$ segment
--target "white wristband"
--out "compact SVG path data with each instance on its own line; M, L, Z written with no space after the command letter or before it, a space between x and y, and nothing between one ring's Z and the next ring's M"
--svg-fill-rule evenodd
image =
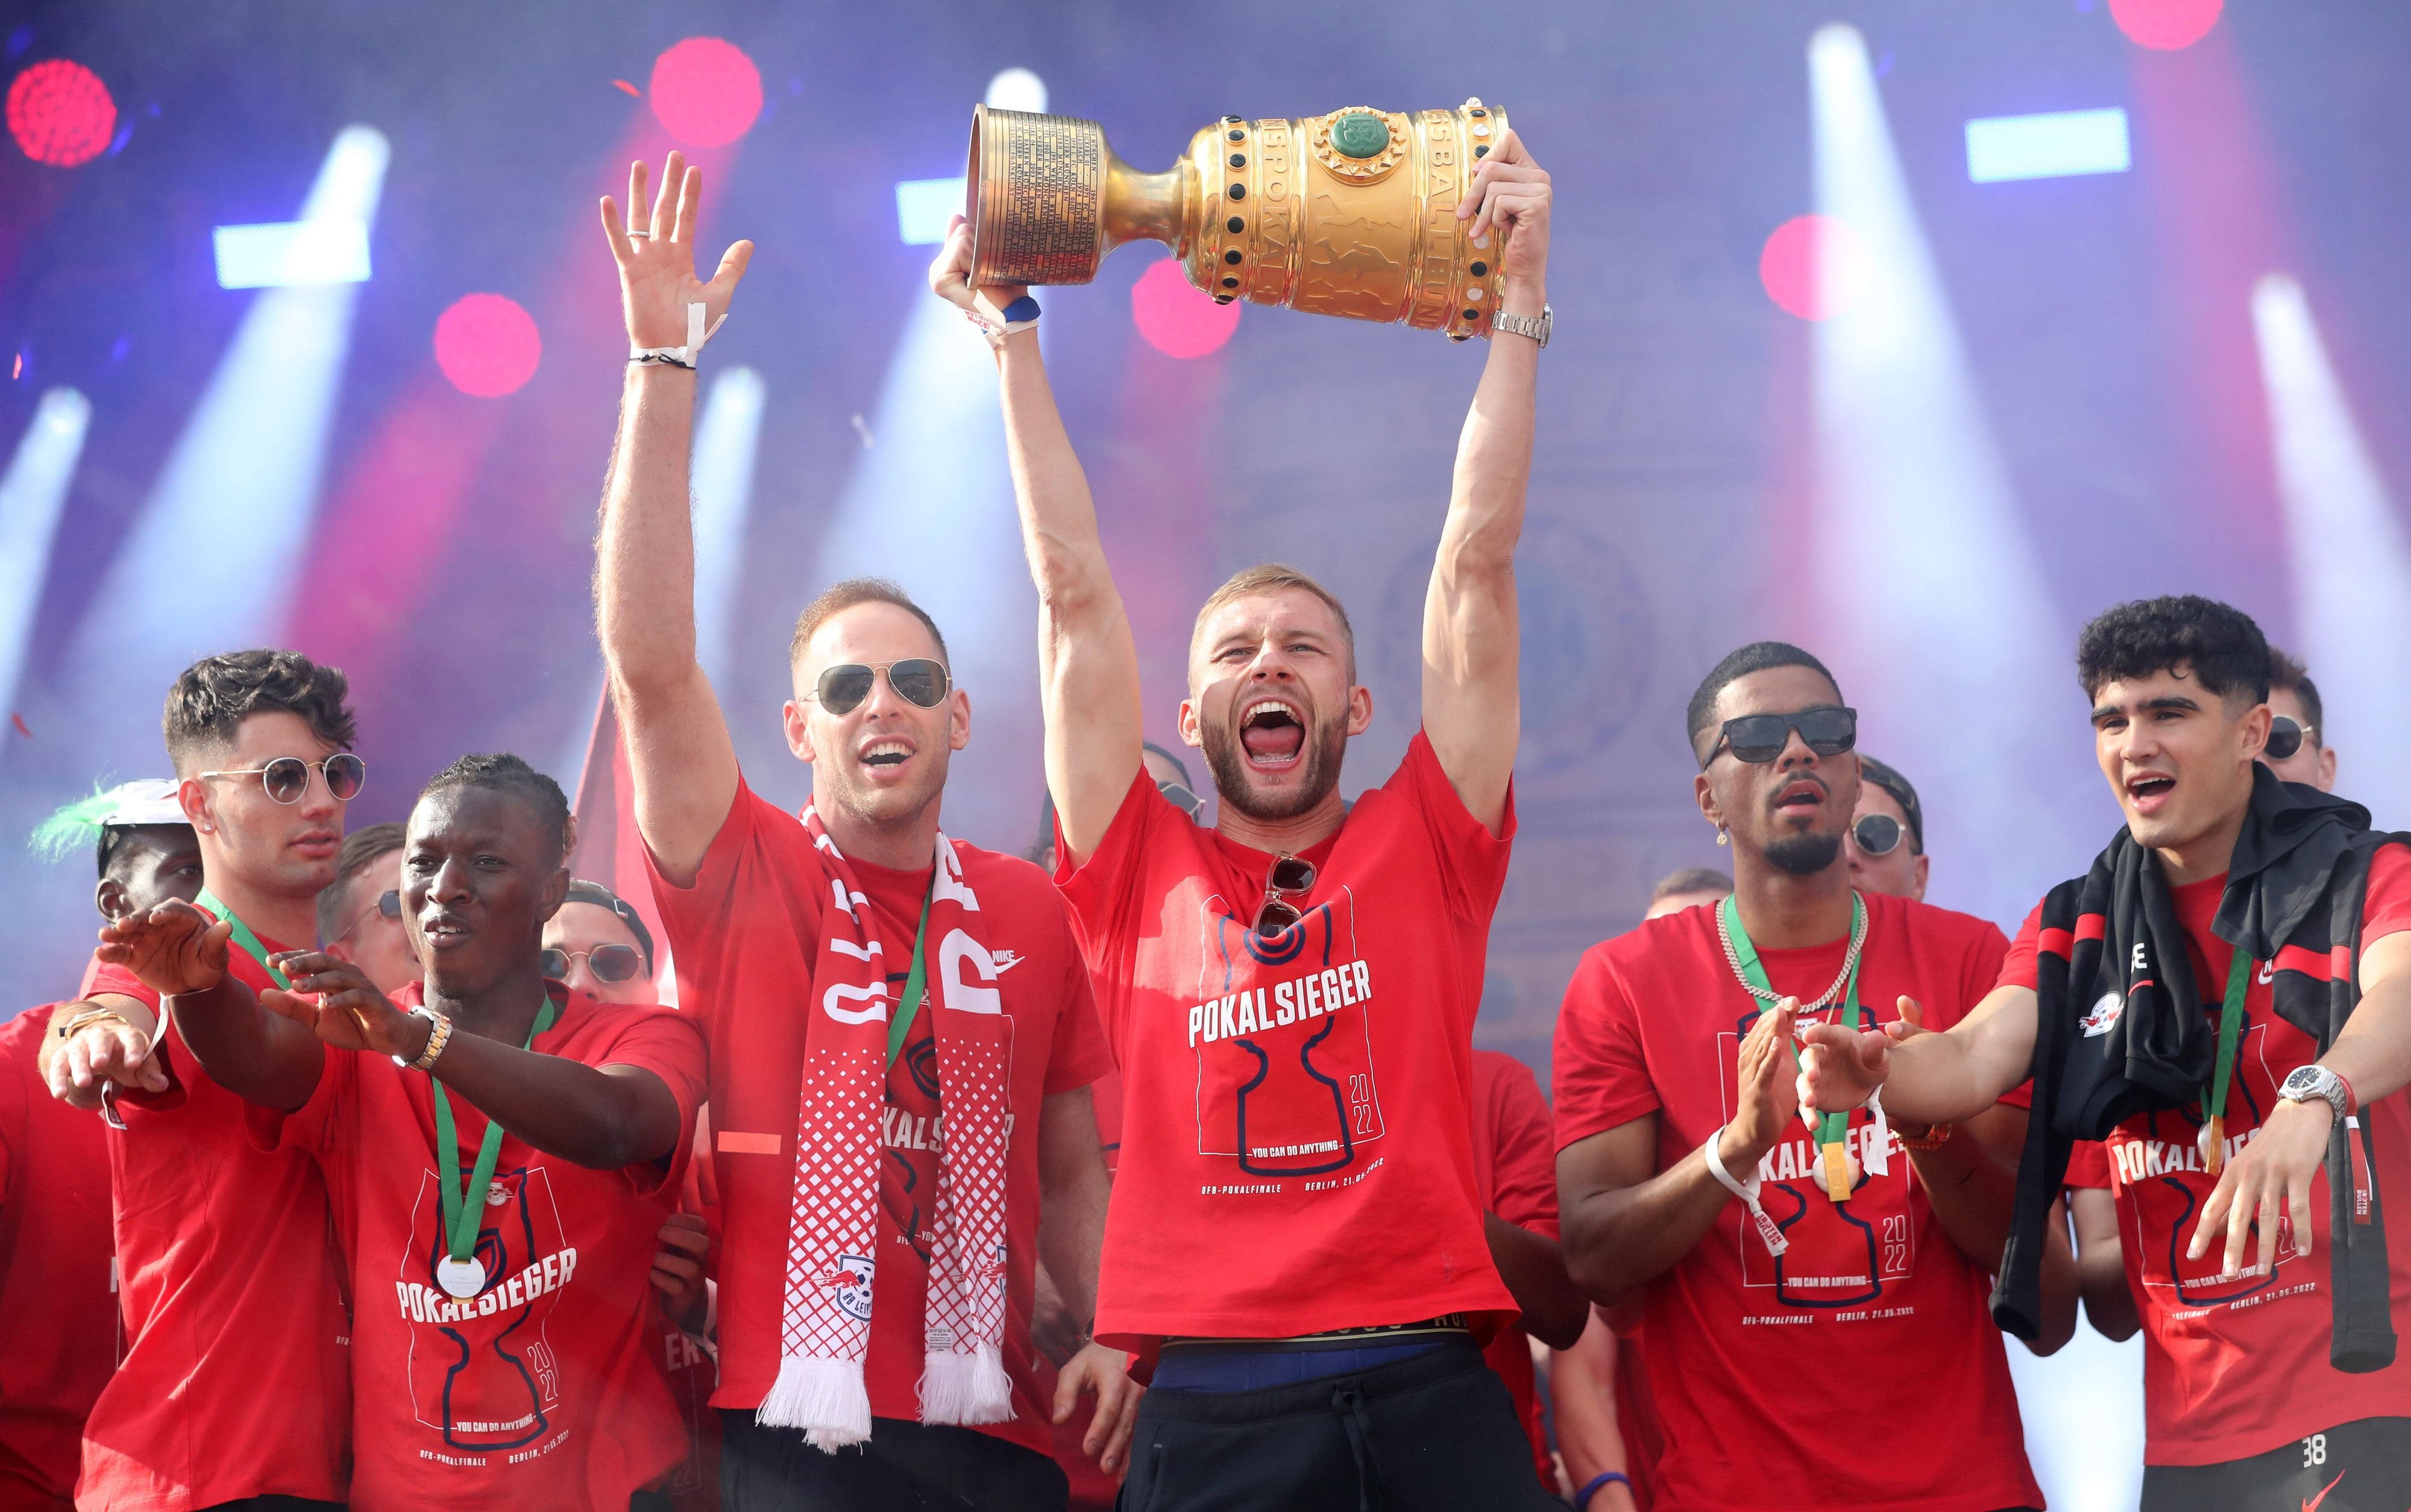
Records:
M1889 1148L1892 1137L1887 1116L1882 1108L1879 1084L1871 1093L1864 1106L1871 1116L1871 1126L1862 1139L1861 1152L1865 1170L1875 1176L1884 1176L1889 1174Z
M680 346L647 348L631 345L630 361L642 365L669 365L692 370L695 368L701 352L727 318L726 312L706 329L706 306L701 303L692 303L687 306L688 324L686 343Z
M1702 1147L1708 1168L1715 1178L1745 1204L1770 1255L1780 1257L1788 1250L1788 1241L1773 1219L1764 1212L1758 1196L1761 1182L1754 1170L1746 1184L1732 1176L1722 1161L1718 1146L1725 1127L1720 1126L1708 1139Z

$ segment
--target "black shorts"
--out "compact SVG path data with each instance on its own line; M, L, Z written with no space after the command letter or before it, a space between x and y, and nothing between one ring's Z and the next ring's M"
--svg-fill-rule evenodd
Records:
M830 1454L810 1446L801 1431L761 1427L753 1410L722 1410L722 1504L726 1512L1063 1512L1070 1493L1066 1476L1051 1458L974 1429L875 1418L869 1443Z
M2255 1457L2199 1466L2145 1466L2141 1512L2401 1512L2411 1505L2411 1418L2372 1418L2348 1422Z
M1529 1442L1505 1387L1469 1339L1457 1339L1396 1363L1255 1390L1224 1392L1150 1390L1140 1403L1120 1512L1563 1512L1563 1505L1538 1484Z

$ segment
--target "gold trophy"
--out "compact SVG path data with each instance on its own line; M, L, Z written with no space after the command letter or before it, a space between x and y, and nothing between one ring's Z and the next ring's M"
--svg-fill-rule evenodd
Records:
M1504 110L1469 98L1461 109L1403 112L1352 107L1317 117L1247 121L1233 115L1193 136L1187 153L1165 173L1139 174L1115 155L1095 121L975 107L966 181L975 284L1071 284L1089 282L1113 248L1142 238L1163 241L1181 258L1189 281L1222 304L1242 298L1256 303L1445 331L1456 342L1485 333L1498 297L1506 227L1493 226L1487 247L1473 247L1456 212L1476 165L1510 129Z

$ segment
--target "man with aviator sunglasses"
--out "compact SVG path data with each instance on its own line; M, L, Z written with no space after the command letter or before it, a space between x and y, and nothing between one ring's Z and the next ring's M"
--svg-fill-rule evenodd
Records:
M90 1019L68 1042L46 1041L46 1070L55 1096L89 1107L110 1086L121 1123L109 1138L125 1353L88 1421L78 1505L89 1508L210 1506L263 1495L336 1504L344 1498L349 1419L348 1328L329 1237L326 1184L305 1153L257 1149L247 1131L245 1104L197 1064L173 1026L158 1023L158 995L123 965L96 964L89 996L111 1016ZM203 861L202 907L231 929L226 970L256 992L279 986L270 957L315 937L315 900L336 875L346 806L364 782L343 675L291 651L258 649L205 657L182 673L167 699L163 733Z
M1862 778L1858 802L1844 843L1853 885L1863 892L1878 893L1922 902L1929 876L1929 859L1923 848L1921 806L1914 787L1893 767L1860 752Z
M700 1017L711 1046L709 1102L722 1228L717 1283L723 1492L731 1508L882 1508L935 1501L999 1509L1061 1507L1065 1494L1048 1431L1085 1391L1100 1400L1086 1448L1118 1469L1133 1394L1121 1352L1088 1343L1064 1365L1051 1401L1040 1397L1028 1327L1038 1256L1087 1327L1107 1188L1087 1086L1109 1066L1063 902L1035 866L945 836L939 817L951 755L970 743L972 699L954 684L937 622L896 584L858 578L830 586L802 610L789 649L794 695L782 711L788 749L810 767L811 800L798 817L761 798L744 778L714 690L695 659L688 475L699 346L731 301L752 245L736 243L707 284L694 266L701 176L672 153L650 205L646 165L633 166L628 211L602 203L632 349L598 538L597 623L634 779L635 808L685 1010Z
M1669 1451L1651 1473L1658 1505L1726 1512L1762 1506L1770 1485L1803 1510L1882 1505L1908 1512L1978 1512L2038 1505L2001 1338L1986 1312L1987 1272L2007 1235L2023 1110L2003 1105L1954 1126L1799 1119L1793 1092L1795 1025L1835 1017L1897 1031L1952 1023L1990 989L2008 942L1991 923L1860 885L1845 850L1863 788L1855 716L1822 663L1797 646L1761 641L1727 656L1699 685L1687 715L1701 812L1733 854L1734 891L1716 904L1669 913L1585 952L1567 991L1554 1053L1560 1222L1572 1277L1601 1306L1638 1301L1637 1354ZM1927 1447L1867 1454L1863 1424L1916 1421ZM2073 1332L2074 1282L2063 1242L2053 1272L2057 1344ZM1734 1422L1781 1423L1743 1456L1693 1448L1729 1441Z
M1513 555L1522 526L1546 299L1551 185L1518 137L1503 132L1475 169L1456 225L1498 268L1499 316L1461 438L1424 619L1419 728L1394 777L1347 806L1337 789L1347 740L1370 727L1374 693L1357 681L1353 635L1339 600L1305 573L1272 562L1241 572L1208 596L1193 625L1177 729L1206 758L1218 804L1210 830L1162 794L1143 765L1144 699L1132 626L1101 541L1095 502L1053 399L1026 290L972 287L971 233L958 220L930 270L931 288L986 333L996 353L1014 481L1038 598L1047 774L1061 838L1057 874L1073 904L1124 1082L1122 1141L1100 1298L1100 1335L1159 1355L1127 1498L1165 1512L1194 1505L1339 1506L1546 1506L1512 1403L1474 1341L1517 1309L1490 1256L1472 1154L1470 1031L1514 822L1509 789L1519 721Z

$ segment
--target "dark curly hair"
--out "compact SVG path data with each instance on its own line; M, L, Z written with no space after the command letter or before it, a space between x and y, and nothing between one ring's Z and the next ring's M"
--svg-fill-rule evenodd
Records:
M475 787L518 798L532 809L546 831L555 838L561 859L566 861L570 839L570 810L566 797L555 779L533 769L522 759L507 752L464 755L432 777L420 791L421 797L455 788Z
M355 718L347 705L348 683L343 672L289 650L260 648L204 657L181 673L168 696L162 720L166 748L181 773L186 769L188 759L229 747L241 723L255 713L281 711L298 715L319 739L339 749L351 749L357 735Z
M2272 665L2271 649L2261 631L2249 616L2227 603L2197 595L2172 595L2121 603L2097 617L2081 632L2076 653L2078 677L2089 700L2106 684L2183 668L2199 686L2234 706L2248 707L2267 701Z

